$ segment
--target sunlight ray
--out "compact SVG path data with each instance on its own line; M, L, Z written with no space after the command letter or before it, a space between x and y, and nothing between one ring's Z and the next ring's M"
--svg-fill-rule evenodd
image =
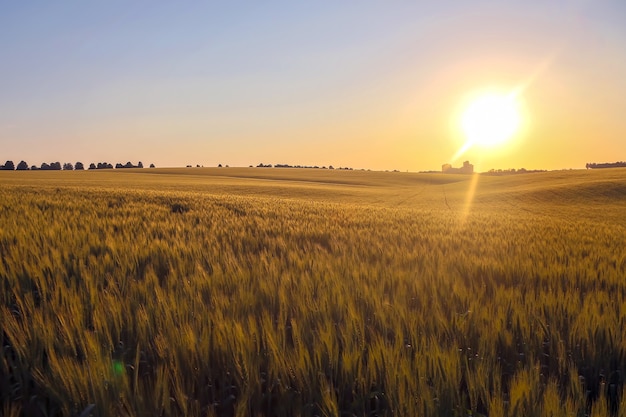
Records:
M468 217L471 210L471 207L475 196L480 174L474 173L471 178L466 196L465 201L461 215L460 221L461 227L465 226Z

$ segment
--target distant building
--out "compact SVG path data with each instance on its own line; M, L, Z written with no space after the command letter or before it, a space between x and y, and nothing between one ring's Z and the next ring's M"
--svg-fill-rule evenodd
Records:
M442 173L449 174L473 174L474 170L474 166L468 161L465 161L462 167L458 168L451 167L453 166L449 164L443 164L442 167Z

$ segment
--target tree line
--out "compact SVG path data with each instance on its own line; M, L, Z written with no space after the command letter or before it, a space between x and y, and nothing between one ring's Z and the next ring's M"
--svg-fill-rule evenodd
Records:
M611 168L624 167L626 167L626 162L622 161L618 161L620 162L606 163L587 163L586 166L587 169Z
M19 162L16 167L13 161L7 160L4 165L0 165L0 170L19 170L17 171L31 170L85 170L85 165L81 162L77 162L73 164L69 162L62 164L59 162L53 162L49 163L43 162L39 167L35 165L30 166L23 160ZM91 163L87 169L89 170L104 169L111 169L140 168L144 168L143 164L140 160L137 165L135 165L129 161L125 164L117 163L114 167L111 163L105 162ZM155 164L150 164L150 168L155 168Z
M342 170L353 170L353 168L347 167L343 167L335 168L331 165L327 166L329 167L314 165L316 166L305 165L301 165L279 164L266 164L260 163L255 167L260 168L294 168L317 169L326 169L335 170L333 169ZM253 167L251 164L249 167Z
M495 175L493 176L508 175L521 174L534 173L547 172L547 170L543 170L539 169L531 170L523 168L518 169L512 168L510 169L491 169L487 172L483 172L482 175Z

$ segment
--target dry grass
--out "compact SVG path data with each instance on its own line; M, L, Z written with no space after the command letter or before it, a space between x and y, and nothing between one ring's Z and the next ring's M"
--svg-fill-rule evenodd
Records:
M580 171L479 178L474 197L468 206L469 177L426 174L226 168L108 172L0 172L0 262L2 341L0 360L0 409L4 415L164 415L254 416L417 415L601 416L626 412L623 395L626 343L621 334L626 321L626 170Z

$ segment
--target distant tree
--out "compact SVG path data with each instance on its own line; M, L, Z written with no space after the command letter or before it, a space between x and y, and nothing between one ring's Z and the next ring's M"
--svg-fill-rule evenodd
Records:
M151 168L155 168L155 166L152 162L149 167Z
M74 168L73 164L69 163L64 163L63 166L63 170L73 170Z
M29 169L28 164L24 161L23 160L17 165L16 169L19 170L27 170Z
M138 168L144 168L144 167L141 161L139 161L137 167Z
M49 164L45 162L43 162L40 169L43 170L49 170L51 169Z
M116 163L115 168L118 169L124 168L124 166L120 163Z
M3 170L15 170L15 166L13 161L7 160L5 164L2 167Z
M222 164L220 164L222 163L218 164L218 168L222 168Z
M53 170L61 170L62 168L62 166L60 162L54 162L50 164L50 169Z
M89 170L93 170L97 169L96 165L94 163L90 163L89 168Z
M75 170L84 170L84 166L82 162L76 162L75 167L74 165Z
M39 169L36 165L32 165L30 169L33 170L39 170Z

